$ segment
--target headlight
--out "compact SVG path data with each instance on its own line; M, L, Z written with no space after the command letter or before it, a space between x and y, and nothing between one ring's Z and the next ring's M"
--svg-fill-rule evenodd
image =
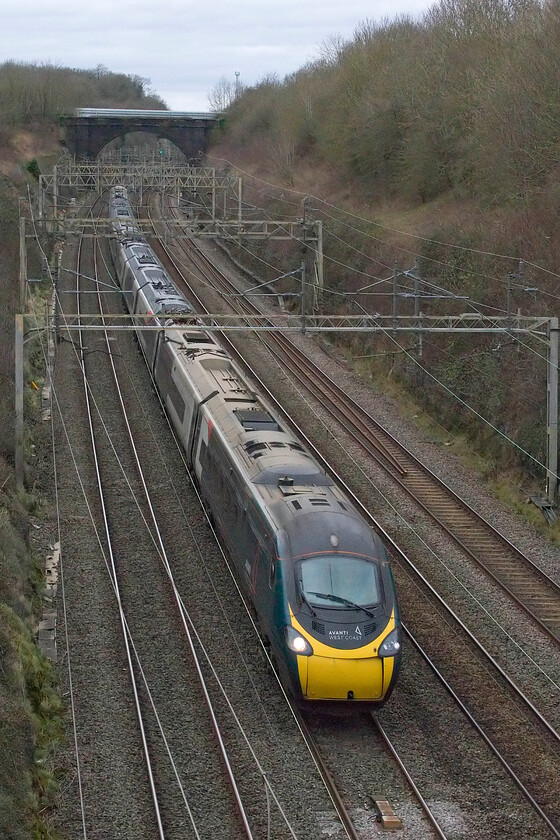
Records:
M393 656L397 655L401 647L400 632L400 628L394 628L384 640L380 646L378 652L378 656L383 657Z
M313 649L307 640L296 630L291 626L285 626L285 632L286 642L289 649L299 655L310 656L313 654Z

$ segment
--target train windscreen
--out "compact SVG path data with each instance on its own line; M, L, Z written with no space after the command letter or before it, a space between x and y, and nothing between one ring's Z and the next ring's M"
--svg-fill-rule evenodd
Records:
M363 607L377 605L381 600L381 591L378 570L374 563L359 558L346 555L320 555L303 560L299 564L299 583L303 594L308 602L316 606L329 607Z

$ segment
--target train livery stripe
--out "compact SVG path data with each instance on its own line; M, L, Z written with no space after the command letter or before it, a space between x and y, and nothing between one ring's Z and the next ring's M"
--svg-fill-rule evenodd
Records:
M290 617L292 626L309 642L317 656L328 657L332 657L334 653L338 659L364 659L373 657L377 657L377 651L385 638L395 627L395 616L394 611L379 636L361 647L347 650L335 648L334 646L328 645L318 640L314 637L306 630L302 626L297 620L290 605Z

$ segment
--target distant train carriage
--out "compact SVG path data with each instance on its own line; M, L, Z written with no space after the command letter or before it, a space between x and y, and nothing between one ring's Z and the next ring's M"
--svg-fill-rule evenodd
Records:
M139 331L139 339L170 418L184 448L206 506L230 552L240 582L255 608L263 637L269 645L284 685L299 700L382 703L394 688L401 660L400 620L391 570L383 545L346 496L292 432L283 425L265 399L255 392L243 373L209 332L177 324L160 332ZM162 323L161 315L192 311L146 243L128 244L116 233L113 245L115 266L127 306L132 314L153 312L153 323ZM112 195L109 205L111 218L116 218L122 196Z
M111 202L111 213L110 217L111 221L112 229L115 235L115 240L112 240L112 253L116 252L115 243L119 241L129 240L130 241L135 239L140 240L144 238L141 235L129 201L127 193L124 187L115 187L111 192L110 200Z

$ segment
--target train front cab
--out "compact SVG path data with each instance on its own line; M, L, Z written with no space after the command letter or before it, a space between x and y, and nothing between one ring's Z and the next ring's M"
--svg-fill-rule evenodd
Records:
M297 672L291 674L296 694L306 701L348 701L382 703L388 698L396 681L400 665L400 641L394 655L384 655L383 643L388 651L393 652L398 632L394 612L378 637L361 647L345 650L323 643L306 631L290 609L292 638L304 638L308 646L302 654L293 652Z

